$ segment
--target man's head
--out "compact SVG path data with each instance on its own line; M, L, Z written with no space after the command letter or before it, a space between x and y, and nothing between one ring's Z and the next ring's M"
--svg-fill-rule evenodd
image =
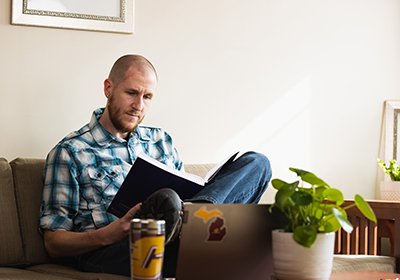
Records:
M157 82L157 74L153 65L145 58L139 55L125 55L118 59L114 64L107 79L104 82L104 93L107 98L107 103L105 111L100 119L100 123L109 131L117 137L124 138L138 126L144 118L148 108L155 93Z

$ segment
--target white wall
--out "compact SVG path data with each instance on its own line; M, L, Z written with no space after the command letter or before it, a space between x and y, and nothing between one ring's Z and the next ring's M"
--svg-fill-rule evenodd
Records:
M136 33L131 35L10 25L11 1L0 1L0 132L0 155L10 160L16 157L45 157L47 153L64 135L88 122L93 109L106 103L102 91L102 83L115 59L126 53L140 53L152 60L158 69L160 80L157 97L146 120L150 124L164 127L172 134L184 160L193 163L218 161L229 151L244 147L258 150L268 155L272 163L275 177L291 180L292 176L286 168L293 166L314 171L333 186L342 188L347 198L358 192L368 198L375 197L376 159L378 154L382 108L384 99L400 99L400 1L396 0L211 0L195 1L173 0L136 0ZM269 201L273 194L269 192L264 201Z

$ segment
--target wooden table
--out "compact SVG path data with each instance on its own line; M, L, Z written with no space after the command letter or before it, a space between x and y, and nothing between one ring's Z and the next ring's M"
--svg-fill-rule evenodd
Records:
M400 280L400 274L397 274L385 272L369 271L365 271L367 272L341 272L333 273L330 279L333 280L397 280L395 279Z

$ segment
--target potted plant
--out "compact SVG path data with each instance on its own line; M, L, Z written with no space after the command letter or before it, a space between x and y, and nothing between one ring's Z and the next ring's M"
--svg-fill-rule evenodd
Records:
M381 183L380 188L381 198L387 200L393 200L397 201L400 200L400 167L395 159L389 160L388 164L384 163L381 159L378 159L378 164L381 168L384 173L387 174L390 179L388 180L383 180Z
M298 180L291 183L278 179L274 179L270 182L277 191L274 202L270 209L276 208L287 217L288 223L285 229L274 231L272 236L273 244L273 260L274 268L277 279L329 279L332 267L335 232L341 228L347 232L351 232L353 227L347 218L346 209L356 206L366 218L376 223L376 216L367 202L359 195L355 195L353 204L343 207L344 199L342 192L335 188L330 187L325 181L310 172L295 168L289 168L298 175Z

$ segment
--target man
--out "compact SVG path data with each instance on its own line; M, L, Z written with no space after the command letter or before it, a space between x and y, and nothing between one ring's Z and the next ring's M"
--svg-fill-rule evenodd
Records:
M130 275L130 266L128 233L131 219L135 217L153 217L166 220L167 236L173 239L176 235L179 216L182 204L178 196L171 189L163 189L153 194L142 204L135 205L122 218L118 218L105 211L121 185L136 157L140 153L144 153L175 169L183 169L183 164L169 134L161 129L140 125L155 94L158 77L154 67L145 57L138 55L125 55L115 62L108 77L104 82L104 93L107 99L106 107L95 110L90 123L61 140L50 152L47 158L44 174L44 186L40 220L40 228L43 233L46 250L53 257L74 257L83 271L101 272ZM224 170L208 185L190 201L194 202L225 203L257 203L265 190L271 177L269 161L265 156L255 153L246 153Z

